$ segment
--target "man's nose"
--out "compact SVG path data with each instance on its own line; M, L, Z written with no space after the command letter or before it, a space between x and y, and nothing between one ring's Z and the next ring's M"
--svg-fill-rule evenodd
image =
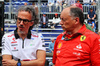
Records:
M64 24L62 22L62 19L59 23L60 25Z
M21 19L20 24L24 24L23 19L22 21Z

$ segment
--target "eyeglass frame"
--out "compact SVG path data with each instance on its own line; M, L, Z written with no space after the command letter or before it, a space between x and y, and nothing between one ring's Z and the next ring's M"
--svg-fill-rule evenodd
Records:
M28 24L29 22L33 22L34 20L23 19L19 17L14 18L16 19L16 22L18 20L20 24L22 20L24 24ZM25 23L25 21L26 21L26 22Z

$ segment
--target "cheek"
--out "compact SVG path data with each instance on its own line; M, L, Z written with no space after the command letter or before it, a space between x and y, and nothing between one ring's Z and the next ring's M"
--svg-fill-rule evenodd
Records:
M19 24L17 22L16 24L17 28Z
M70 24L66 22L64 25L64 27L68 27L69 25Z
M27 29L29 29L31 25L28 24L28 25L23 26Z
M29 29L30 26L28 25L24 26L27 28L25 29Z

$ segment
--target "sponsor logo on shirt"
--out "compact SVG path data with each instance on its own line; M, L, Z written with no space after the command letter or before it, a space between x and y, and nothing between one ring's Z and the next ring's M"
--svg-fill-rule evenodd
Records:
M34 37L39 37L36 35L34 35L30 34Z
M58 50L62 47L62 43L60 43L62 42L58 43L57 49L58 49L56 53L56 55L60 55L58 54L62 51Z
M30 38L33 40L34 40L34 38Z
M59 43L57 47L57 49L60 49L62 47L62 43Z
M72 53L75 55L76 55L77 59L80 59L81 53L79 53L83 51L82 48L81 44L77 45L73 50L77 50ZM79 52L78 53L78 51L79 51Z
M43 38L43 36L40 37Z
M12 48L12 51L18 51L18 48L16 46Z
M18 49L14 50L11 51L18 51Z
M13 41L10 43L16 43L18 42L14 39L16 38L12 38Z
M76 46L77 49L81 49L82 48L81 44L80 44Z
M7 37L11 37L15 34L10 34L12 35L8 35Z
M17 46L19 44L13 44L10 46Z
M13 48L16 49L16 47Z
M100 42L100 39L97 40Z
M80 39L80 41L84 41L86 38L86 36L82 35Z
M82 49L82 47L81 44L78 45L73 49L79 51L84 51L80 49Z
M59 55L60 51L58 50L56 53L56 55Z
M12 51L17 51L19 50L15 47L14 46Z
M30 46L33 46L33 44L30 44Z

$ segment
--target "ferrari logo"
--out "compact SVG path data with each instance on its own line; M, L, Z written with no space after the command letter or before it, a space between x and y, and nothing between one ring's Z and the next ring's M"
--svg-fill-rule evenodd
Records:
M80 39L80 41L84 41L86 38L86 36L82 35Z
M57 48L60 49L62 45L62 43L59 43Z

